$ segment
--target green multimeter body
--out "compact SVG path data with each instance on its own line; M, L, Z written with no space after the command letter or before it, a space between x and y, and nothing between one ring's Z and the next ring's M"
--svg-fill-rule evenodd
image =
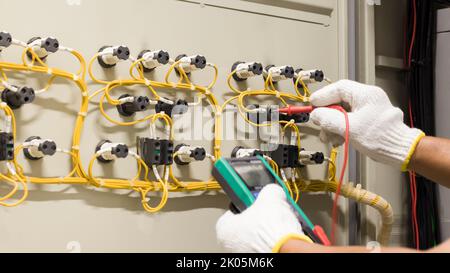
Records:
M213 170L213 176L219 183L227 195L238 212L242 212L254 203L260 191L267 185L275 183L281 186L286 193L287 198L301 224L305 234L309 236L315 243L321 243L320 239L314 234L314 226L302 210L289 194L288 190L283 182L263 157L257 156L258 157L234 158L229 159L223 158L216 161Z

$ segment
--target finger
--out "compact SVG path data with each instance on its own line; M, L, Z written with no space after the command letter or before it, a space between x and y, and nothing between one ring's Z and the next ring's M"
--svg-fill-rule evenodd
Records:
M229 226L228 225L235 216L231 211L228 211L220 217L216 224L216 230L218 231L225 226Z
M313 105L317 107L330 106L328 105L339 104L345 102L350 104L352 100L352 91L351 84L346 81L340 81L329 85L315 92L311 95L310 100Z
M322 142L327 144L331 144L333 147L337 147L343 145L345 141L346 140L342 137L336 134L330 133L325 132L327 131L321 130L319 137Z
M286 194L283 188L277 184L269 184L263 188L259 194L256 202L261 203L270 203L277 200L281 200L285 201L286 199Z
M346 126L345 117L343 113L337 110L329 108L317 108L311 113L310 118L313 123L318 126L324 131L328 133L332 133L344 137Z

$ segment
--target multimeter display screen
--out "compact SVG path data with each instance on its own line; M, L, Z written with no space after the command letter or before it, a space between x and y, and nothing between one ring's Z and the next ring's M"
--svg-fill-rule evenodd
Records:
M248 188L252 191L259 191L265 186L276 182L274 177L266 167L262 164L244 164L235 162L232 165L236 172L242 179L246 184Z

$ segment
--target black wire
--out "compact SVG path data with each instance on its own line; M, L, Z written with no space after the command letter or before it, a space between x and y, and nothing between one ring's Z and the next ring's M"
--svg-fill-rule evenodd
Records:
M412 116L415 127L422 129L426 134L431 136L435 135L434 83L434 58L436 35L436 9L445 6L450 6L450 0L417 0L416 16L417 23L415 43L412 53L412 63L407 75L407 87L409 91L412 109ZM420 249L429 249L441 242L439 224L439 218L437 202L437 189L436 184L423 177L419 176L416 178L417 184L417 217L419 229ZM413 28L413 15L412 1L408 1L408 14L406 39L405 48L405 56L408 56L412 36ZM409 240L409 245L414 247L414 238L411 225ZM411 213L409 216L411 220Z

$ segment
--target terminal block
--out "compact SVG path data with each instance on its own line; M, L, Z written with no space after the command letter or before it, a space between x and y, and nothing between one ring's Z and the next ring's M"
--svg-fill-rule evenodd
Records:
M150 105L150 101L148 97L144 96L132 96L128 94L124 94L119 97L119 99L122 103L116 106L118 111L120 115L128 117L132 116L137 112L139 112L147 110L148 106Z
M0 161L13 160L14 158L14 138L12 133L0 132Z
M56 145L55 141L48 139L42 139L41 137L37 136L33 136L26 139L24 144L23 145L24 147L23 152L25 157L30 160L37 160L41 159L46 156L52 156L56 153L57 149L57 145Z
M154 70L156 68L160 66L164 65L168 63L170 59L168 52L161 50L152 51L150 50L144 50L138 55L138 59L141 60L142 58L141 64L143 68L144 72L150 72Z
M102 140L102 141L98 143L96 147L95 152L99 154L97 158L100 162L104 163L108 163L113 161L118 158L125 158L127 157L129 153L129 149L127 145L120 143L112 143L111 141L107 140Z
M323 82L325 79L325 75L323 71L321 70L308 70L306 71L302 69L297 69L295 72L295 76L293 80L295 85L297 81L299 77L300 77L302 81L306 84L309 84L319 82ZM301 83L299 81L298 88L302 88L303 87Z
M295 74L294 68L291 66L279 66L277 67L273 65L270 65L265 68L263 75L266 80L270 73L272 81L273 82L275 83L283 80L292 79L294 78Z
M279 168L296 168L301 166L299 159L299 147L293 145L277 144L274 150L267 152L267 155L273 159L277 164Z
M261 150L255 149L251 149L245 148L241 146L238 146L234 148L231 155L232 158L239 158L250 157L263 156L264 154Z
M172 165L173 163L174 145L172 141L168 140L155 139L147 138L143 138L137 137L137 141L138 153L146 164L148 167L155 165L157 166L162 165Z
M191 74L189 73L196 70L200 70L205 68L207 64L206 58L202 55L197 55L187 56L186 54L182 54L178 56L177 56L175 60L177 63L179 60L179 67L187 74ZM179 73L178 69L176 69L177 73Z
M130 56L130 51L128 47L124 46L104 46L99 49L97 59L100 65L104 68L110 68L115 67L117 63L121 61L128 60Z
M197 147L191 146L184 144L180 144L175 147L175 153L176 155L174 159L175 163L179 165L187 165L192 162L199 161L203 161L206 157L206 150L202 147Z
M34 101L35 97L35 92L33 88L22 86L24 87L10 86L10 88L6 88L2 91L1 96L2 101L6 103L11 109L17 109L21 107L22 105L31 103Z
M167 115L171 117L173 116L171 115L181 115L187 113L188 109L188 103L186 100L180 99L173 104L170 104L165 101L163 101L159 100L156 105L155 108L156 113L160 113L163 112Z
M8 47L12 44L12 37L10 33L4 31L0 31L0 52L4 49Z
M45 59L50 53L54 53L58 51L59 49L59 42L56 38L50 37L43 38L39 37L34 37L29 40L27 44L40 59ZM33 55L29 52L27 52L27 56L31 59Z
M232 73L234 70L235 72L233 75L234 80L239 81L244 81L251 77L258 76L262 74L264 69L261 63L253 62L237 62L235 63L234 63L231 69Z
M320 152L316 152L306 151L302 149L300 152L299 156L299 160L301 165L319 165L324 163L325 159L325 158L324 154Z

